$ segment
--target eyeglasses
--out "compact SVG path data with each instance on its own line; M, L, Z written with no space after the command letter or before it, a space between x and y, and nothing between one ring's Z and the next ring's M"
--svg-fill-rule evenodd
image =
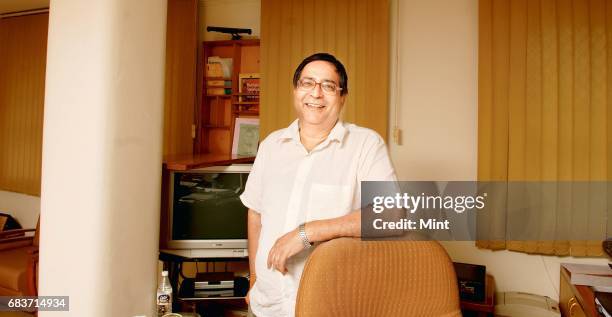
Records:
M310 91L314 89L319 84L323 92L327 95L336 95L338 91L342 91L342 87L338 87L336 83L332 81L326 81L318 82L311 78L303 78L298 81L298 88L304 91Z

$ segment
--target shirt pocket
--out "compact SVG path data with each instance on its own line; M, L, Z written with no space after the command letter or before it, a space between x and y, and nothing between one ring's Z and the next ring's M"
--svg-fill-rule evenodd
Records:
M326 219L338 217L349 213L352 202L352 197L349 185L333 185L313 183L311 187L307 209L307 221Z

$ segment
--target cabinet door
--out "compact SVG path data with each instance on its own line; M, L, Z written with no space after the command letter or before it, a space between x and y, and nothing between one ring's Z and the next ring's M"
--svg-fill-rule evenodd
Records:
M576 300L571 290L571 286L562 274L560 284L559 305L562 312L563 316L570 316L569 311L572 302L575 302Z
M196 94L197 44L197 0L168 0L166 40L166 50L164 124L164 135L163 152L164 156L180 155L193 153L192 125L194 121L194 102Z
M560 287L560 294L559 298L560 302L560 308L563 316L580 317L586 317L586 315L572 291L571 285L562 272L561 276Z

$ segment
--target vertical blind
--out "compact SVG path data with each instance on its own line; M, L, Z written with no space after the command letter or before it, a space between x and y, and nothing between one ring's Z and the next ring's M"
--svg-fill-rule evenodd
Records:
M0 18L0 190L23 193L40 197L42 136L46 59L47 34L48 24L48 13L14 17Z
M479 69L479 136L478 175L480 181L605 182L612 179L612 2L604 0L480 0ZM606 201L612 192L609 188L607 193L589 192L589 201L577 203L575 193L558 191L549 203L551 208L528 211L538 214L539 221L553 223L558 233L569 230L581 237L591 237L593 239L540 241L505 241L504 230L507 221L513 221L510 215L495 215L479 226L499 232L487 236L497 238L478 242L479 247L497 249L504 248L532 253L585 256L601 254L601 240L612 233L609 229L611 210ZM508 193L507 201L499 203L509 206L513 201L512 193Z
M274 130L288 126L295 117L292 95L292 76L297 65L306 57L317 52L328 52L334 55L345 65L349 78L349 93L343 112L343 120L373 129L386 138L388 122L389 24L389 4L387 0L338 0L334 1L318 0L262 0L261 33L261 98L262 104L260 112L261 130L260 134L262 138Z

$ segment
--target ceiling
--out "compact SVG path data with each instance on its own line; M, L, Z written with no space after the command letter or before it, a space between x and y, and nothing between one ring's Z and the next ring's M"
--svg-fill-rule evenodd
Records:
M28 10L44 8L49 8L49 0L0 0L0 14L12 12L24 11Z

